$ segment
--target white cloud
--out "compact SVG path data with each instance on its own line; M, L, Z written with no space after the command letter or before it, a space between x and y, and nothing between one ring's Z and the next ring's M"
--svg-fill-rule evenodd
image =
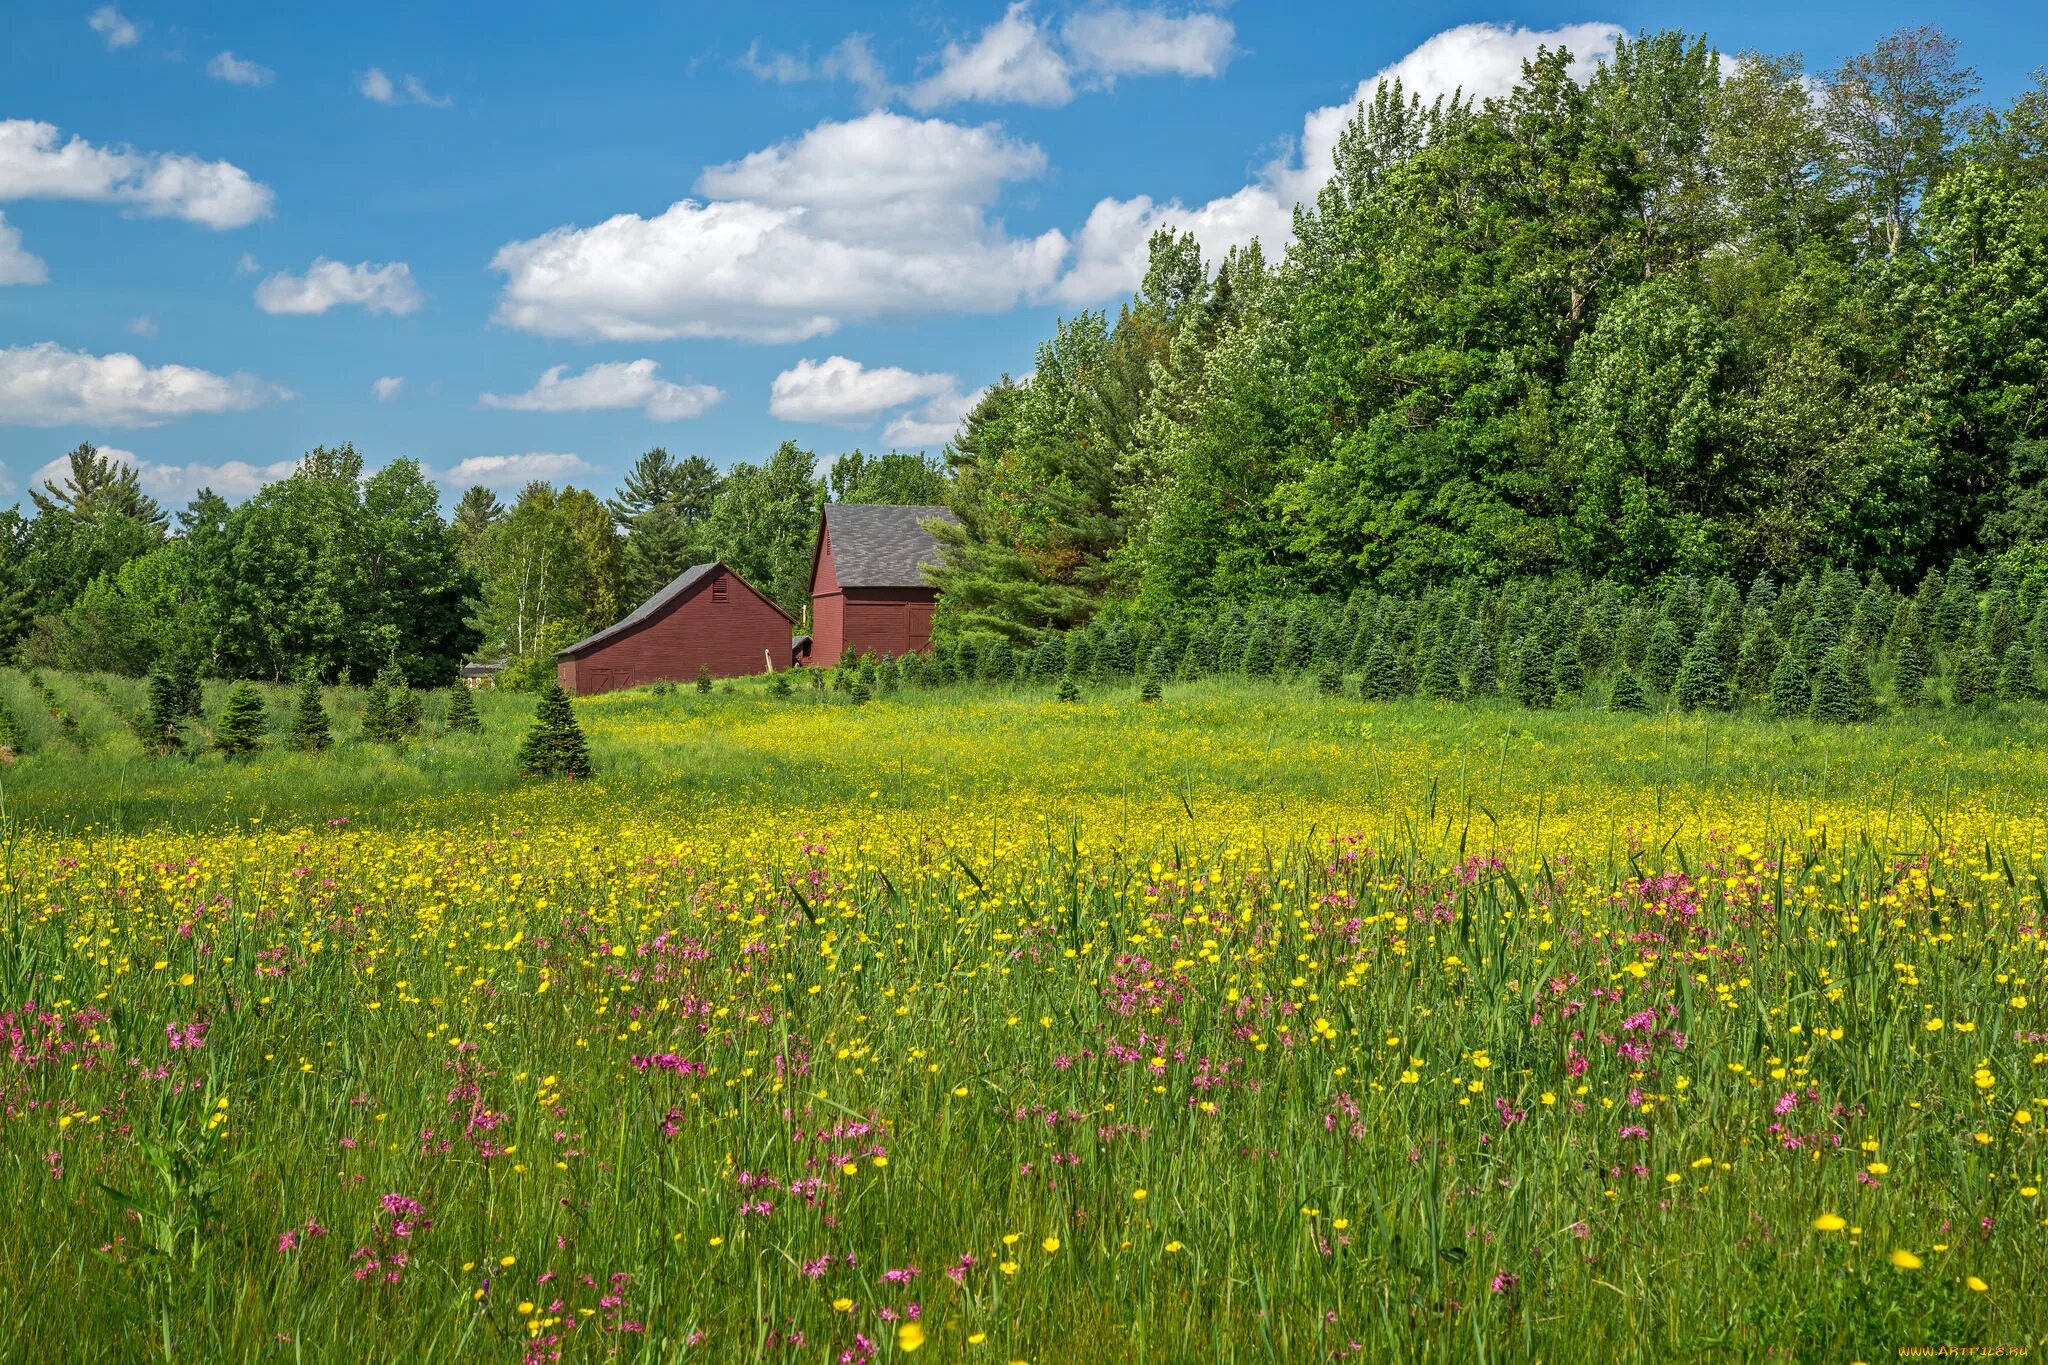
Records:
M465 459L438 477L440 483L455 485L481 484L493 488L515 487L537 479L551 480L591 469L590 465L574 453L534 452L514 455L473 456Z
M262 268L259 261L250 253L245 251L239 257L236 267L236 274L249 274L260 273Z
M58 128L46 122L0 119L0 200L44 198L123 204L150 216L179 218L217 229L240 227L271 214L274 192L227 161L206 162L193 157L95 145L75 136L60 145Z
M483 406L517 411L562 412L641 408L651 421L678 421L699 416L724 396L721 390L709 385L680 385L659 378L657 361L644 358L632 361L593 364L577 375L564 377L567 366L558 365L546 370L528 392L513 395L481 394L479 400Z
M158 325L150 315L144 314L137 317L131 321L128 330L134 335L145 337L154 337L159 331Z
M113 462L134 469L145 492L167 503L186 503L204 487L233 501L255 494L262 486L291 476L299 462L287 460L258 465L242 461L227 461L216 464L194 463L181 465L156 463L123 448L99 445L99 452ZM30 487L40 488L46 480L61 485L69 473L68 455L52 460L33 474Z
M895 449L917 449L943 446L953 439L965 417L988 391L984 388L965 394L953 390L937 395L918 407L897 416L884 429L883 438Z
M114 5L105 5L94 11L87 19L89 27L104 38L108 51L117 50L135 45L139 40L139 31L136 25L123 16Z
M267 86L274 78L274 71L256 62L238 59L229 51L224 50L209 61L205 73L212 78L232 84L247 86Z
M0 213L0 286L13 285L32 285L46 283L48 278L46 264L41 259L24 248L19 230L7 224L4 213Z
M1216 14L1197 13L1176 17L1157 10L1110 8L1075 14L1062 25L1062 38L1074 65L1109 76L1176 74L1191 77L1219 76L1232 56L1235 35L1232 23Z
M399 376L383 376L374 381L371 387L371 393L380 402L391 402L399 395L405 383L404 378Z
M1010 238L987 215L1001 184L1040 172L1044 154L991 126L978 128L878 111L850 121L821 123L800 137L703 173L699 187L711 200L682 199L652 219L625 213L586 228L566 227L500 248L491 265L508 277L495 317L505 324L549 335L640 341L689 336L788 341L828 334L847 320L920 313L1001 311L1043 290L1055 278L1068 244L1056 229L1030 239Z
M1543 47L1567 47L1575 56L1575 74L1584 80L1592 64L1610 55L1622 30L1607 23L1574 24L1551 30L1531 30L1509 25L1466 24L1435 35L1401 59L1358 84L1349 100L1309 112L1293 154L1264 167L1255 182L1231 194L1193 207L1140 195L1129 199L1106 198L1097 203L1076 239L1075 258L1050 294L1064 303L1091 303L1131 292L1143 280L1148 235L1159 226L1192 231L1212 257L1256 237L1274 254L1291 240L1292 210L1297 203L1311 201L1329 176L1337 138L1359 103L1371 101L1381 81L1399 79L1406 93L1420 95L1425 102L1462 90L1469 99L1503 96L1520 78L1522 63Z
M777 419L849 426L863 426L881 413L913 402L953 393L958 385L953 375L940 373L918 373L897 367L869 368L847 357L835 355L823 361L804 359L774 378L768 412Z
M453 105L453 97L433 95L415 75L407 74L397 83L379 68L372 67L360 75L356 83L360 94L374 102L389 105L416 104L445 109Z
M90 424L118 427L145 427L188 416L244 410L291 394L244 373L224 376L174 363L152 368L130 353L97 356L46 342L0 350L0 425L48 426Z
M921 110L964 101L1009 102L1051 107L1067 103L1074 95L1071 69L1046 28L1030 15L1027 0L1018 0L970 45L948 44L940 55L938 70L906 92L910 103Z
M336 306L358 305L373 313L404 315L417 310L423 299L405 262L374 265L364 261L352 266L319 257L302 277L281 271L264 279L255 289L254 300L262 311L272 314L321 314Z
M741 66L756 78L779 84L791 84L811 80L845 80L859 88L868 104L879 103L888 97L890 90L887 74L873 53L866 34L852 33L823 57L813 61L809 57L786 53L763 53L758 42L753 43L741 60Z

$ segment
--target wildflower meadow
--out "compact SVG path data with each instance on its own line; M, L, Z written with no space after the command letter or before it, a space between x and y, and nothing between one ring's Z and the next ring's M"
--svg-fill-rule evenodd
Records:
M70 726L0 772L0 1149L12 1194L0 1241L0 1358L82 1360L880 1361L1893 1359L1902 1345L2040 1346L2048 1044L2043 952L2048 719L2029 707L1834 725L1707 713L1608 714L1321 695L1311 682L1095 688L1066 703L1045 686L888 695L862 705L821 690L630 691L577 703L594 775L580 782L520 779L512 758L533 700L484 692L479 733L443 732L436 696L412 745L370 745L352 733L356 694L331 691L335 747L319 760L277 742L290 692L264 690L272 735L249 757L148 758L113 717L142 703L134 680L48 676Z

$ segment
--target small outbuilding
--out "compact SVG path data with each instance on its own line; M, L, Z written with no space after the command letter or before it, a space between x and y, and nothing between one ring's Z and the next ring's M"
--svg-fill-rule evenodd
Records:
M815 549L812 582L813 635L811 657L820 664L836 664L850 651L895 656L928 650L938 590L924 581L922 568L939 563L938 541L925 525L930 521L958 522L948 507L925 505L829 504L824 508Z
M582 696L663 681L687 682L706 669L712 678L728 678L776 670L788 666L793 623L788 614L722 563L714 562L687 569L621 621L558 652L558 679L566 692Z

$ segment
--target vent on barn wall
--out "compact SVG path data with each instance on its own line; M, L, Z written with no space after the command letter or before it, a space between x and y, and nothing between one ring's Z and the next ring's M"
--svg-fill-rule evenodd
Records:
M723 603L728 601L728 588L724 579L714 580L712 587L712 599L714 603Z

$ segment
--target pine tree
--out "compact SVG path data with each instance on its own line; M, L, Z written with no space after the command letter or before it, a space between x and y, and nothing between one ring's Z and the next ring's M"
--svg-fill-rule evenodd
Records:
M1864 712L1858 701L1858 690L1851 675L1859 663L1846 647L1839 645L1825 652L1814 672L1809 713L1815 720L1831 723L1848 723L1863 719Z
M459 679L450 686L444 728L448 733L476 733L481 731L482 723L472 689Z
M524 776L581 779L591 775L591 764L587 742L576 719L570 698L555 679L548 679L544 685L537 703L533 722L517 751L517 771Z
M1080 697L1079 691L1072 673L1063 673L1059 681L1055 694L1057 700L1063 703L1071 703L1078 702Z
M1641 680L1661 695L1668 695L1673 689L1683 658L1678 631L1671 618L1660 616L1651 627L1640 669Z
M1460 685L1456 664L1456 657L1451 637L1445 635L1440 637L1428 657L1421 682L1423 690L1430 697L1441 700L1456 699Z
M1619 670L1610 691L1608 706L1609 711L1628 713L1643 712L1649 710L1649 702L1641 683L1634 670L1624 667Z
M1366 652L1361 669L1360 694L1367 701L1382 701L1400 698L1405 692L1398 659L1388 639L1383 634L1376 637Z
M181 752L184 743L180 725L184 715L184 702L177 680L169 670L161 665L151 669L148 678L148 707L144 724L150 738L152 752L160 756L167 756Z
M1975 705L1990 699L1996 693L1998 670L1990 652L1983 644L1966 645L1958 654L1952 684L1955 703L1959 706Z
M1727 687L1718 648L1708 632L1704 631L1686 654L1674 684L1674 701L1683 710L1722 710L1728 706Z
M713 680L706 664L701 663L695 679L695 689L701 695L709 694L712 690Z
M1779 658L1770 676L1766 700L1768 712L1782 719L1805 715L1810 708L1812 692L1809 676L1794 652L1788 651Z
M317 753L325 750L332 742L331 726L322 701L320 685L317 675L309 670L302 677L298 688L293 717L287 739L292 747L304 752Z
M380 672L373 680L365 698L361 729L364 739L378 743L398 743L402 738L393 709L393 699L385 673Z
M215 744L226 756L233 757L253 752L261 743L267 730L267 716L262 697L253 686L246 682L238 682L229 692L215 728Z

